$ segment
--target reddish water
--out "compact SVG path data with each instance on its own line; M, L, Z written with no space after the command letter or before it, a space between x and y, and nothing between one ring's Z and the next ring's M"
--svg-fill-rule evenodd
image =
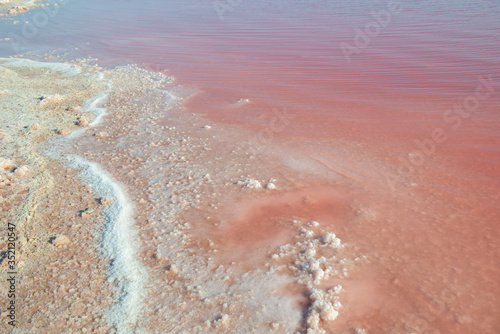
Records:
M377 28L371 11L389 10L388 2L363 0L335 3L317 0L305 2L281 1L233 1L220 20L212 1L190 1L102 2L90 1L68 3L37 35L21 45L21 51L79 46L78 54L98 56L103 64L137 63L154 71L168 71L181 83L199 88L201 92L187 101L186 108L211 120L244 126L260 133L258 144L273 145L273 139L282 140L330 158L335 154L328 146L339 139L359 143L360 149L379 162L371 164L352 150L351 160L331 167L357 184L350 195L372 206L361 224L359 217L340 227L347 242L358 243L362 251L372 256L372 266L352 280L346 321L363 324L374 333L391 332L500 333L500 203L500 3L493 1L436 1L402 2L401 8L394 7L390 18ZM366 38L358 37L358 51L346 59L341 46L356 45L356 28L364 29L367 25L375 33ZM264 206L253 215L278 214L287 204L279 200L272 207ZM259 239L251 230L231 231L235 240L241 237ZM0 45L1 55L13 53L8 43ZM21 26L8 30L20 34ZM236 103L241 99L249 99L249 103Z

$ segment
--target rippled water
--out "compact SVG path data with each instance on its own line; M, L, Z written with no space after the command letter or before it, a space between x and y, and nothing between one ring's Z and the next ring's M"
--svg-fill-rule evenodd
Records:
M341 198L342 210L359 214L331 220L332 228L342 231L344 238L372 258L371 264L345 284L352 292L342 321L366 324L374 333L387 332L500 333L500 244L499 240L500 208L500 4L495 1L425 1L413 2L365 1L212 1L73 1L67 3L30 37L23 33L23 24L2 26L2 36L10 36L12 41L0 43L0 56L30 51L59 49L77 55L98 57L101 64L112 65L135 63L154 71L164 71L175 77L178 83L197 88L200 92L185 102L186 109L214 121L240 126L256 132L254 144L269 147L282 142L310 153L306 158L327 167L352 183ZM312 218L328 221L339 207L319 191L317 200L320 204ZM288 207L277 199L275 208L252 202L235 206L254 206L277 215ZM294 167L299 175L300 167L283 153L272 164ZM308 194L310 184L295 191ZM376 25L376 16L382 12L381 24ZM33 22L32 14L26 14L27 22ZM306 211L292 200L288 203Z

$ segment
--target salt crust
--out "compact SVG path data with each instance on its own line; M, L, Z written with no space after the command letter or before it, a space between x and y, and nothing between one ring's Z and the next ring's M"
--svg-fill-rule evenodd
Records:
M116 327L120 333L127 333L132 331L130 326L135 324L141 308L143 286L147 276L145 271L137 257L138 241L134 228L133 211L133 206L123 186L115 181L109 173L105 171L97 164L86 160L78 156L69 156L68 159L72 167L80 169L82 178L89 182L96 193L102 197L113 198L113 202L106 206L104 210L106 217L102 244L105 254L114 261L109 269L111 278L117 280L117 289L119 293L118 302L110 308L108 321Z

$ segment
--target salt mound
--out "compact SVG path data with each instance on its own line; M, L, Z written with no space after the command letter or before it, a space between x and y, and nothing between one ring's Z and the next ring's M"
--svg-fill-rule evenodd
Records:
M117 283L118 302L111 307L108 316L110 323L117 328L118 333L132 333L131 324L135 324L142 308L143 291L146 272L137 257L138 241L134 227L133 206L123 186L114 180L112 176L97 164L86 160L78 156L69 156L68 158L73 166L81 170L81 176L90 183L99 196L114 198L113 202L105 207L106 221L104 228L102 245L106 256L113 259L110 269L110 279L115 279Z
M111 197L103 197L99 199L99 204L104 205L108 205L110 204L115 200Z
M46 107L53 106L63 101L64 97L58 94L54 94L56 95L42 96L38 99L40 100L39 105L43 107Z
M276 185L273 183L269 183L266 185L266 189L268 189L272 190L276 189Z
M14 164L13 164L12 160L3 158L0 157L0 169L4 170L10 170L14 168Z
M70 239L67 237L63 235L60 235L56 237L50 242L55 246L61 246L66 245L70 243Z
M343 258L341 251L343 247L339 238L333 233L329 232L319 237L312 231L300 226L299 231L301 240L280 246L271 258L280 264L274 270L290 271L297 283L304 285L311 304L306 312L305 321L307 333L327 333L322 327L324 323L336 320L342 307L339 296L343 286L337 285L329 289L324 289L324 283L331 277L344 278L348 271L346 265L347 259ZM316 227L320 225L317 221L309 221L306 225ZM300 223L294 220L294 224Z
M87 117L81 116L78 120L77 125L81 127L85 127L89 125L89 123L87 119L85 118Z
M26 176L29 172L29 168L26 166L22 166L17 168L16 168L13 173L15 177L22 177Z
M242 185L245 188L256 189L260 189L262 188L262 184L257 180L249 178L245 178L237 182L238 185Z

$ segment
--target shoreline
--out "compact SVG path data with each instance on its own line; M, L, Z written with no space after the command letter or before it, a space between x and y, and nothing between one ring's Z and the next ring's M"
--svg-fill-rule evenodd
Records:
M95 206L95 200L85 185L75 180L75 172L41 152L41 148L50 138L76 130L82 117L92 117L87 111L79 112L80 105L104 88L94 82L92 76L95 69L88 67L85 76L76 70L75 65L51 63L43 64L22 59L0 59L0 74L8 89L3 90L0 100L3 109L2 122L1 158L5 162L1 171L2 184L0 188L2 204L7 206L2 217L14 225L17 238L15 260L18 281L16 298L11 300L17 301L17 327L13 329L6 321L2 321L2 327L15 333L27 331L32 326L45 328L49 331L78 324L77 328L89 328L101 333L106 331L102 310L96 305L109 305L111 292L102 297L96 293L111 290L104 276L104 260L98 256L99 239L95 232L99 230L100 220L97 214L82 225L82 217L78 215L79 206ZM77 246L97 250L89 253L78 254ZM8 260L2 257L2 271L4 276ZM3 241L7 222L1 226ZM2 296L2 306L7 304L6 296ZM8 314L2 311L1 316L4 320ZM80 286L77 292L72 286ZM82 92L81 85L88 88ZM65 206L70 210L59 210ZM75 277L75 270L79 270L79 274ZM44 304L46 309L38 309Z
M403 174L371 153L339 139L335 144L315 150L293 147L276 136L273 145L256 144L253 131L213 122L183 109L189 88L176 86L172 78L131 65L105 70L95 66L48 63L34 67L32 62L0 59L0 76L10 83L7 90L0 90L0 102L12 112L1 116L6 126L1 144L4 167L0 180L11 184L0 188L0 200L10 205L8 219L12 219L19 204L25 203L19 219L22 257L19 274L24 280L18 288L28 302L19 310L26 318L17 332L37 328L51 332L69 325L95 332L148 332L227 333L256 330L280 333L377 332L378 325L405 333L419 328L418 319L428 319L436 308L446 317L459 318L461 326L473 326L464 309L467 294L446 284L448 268L438 271L423 285L418 282L418 264L429 260L433 250L440 249L441 238L431 243L413 237L431 230L444 231L443 224L455 223L446 216L429 218L404 204L423 205L432 213L443 204L420 189L417 176ZM416 301L420 314L409 316L414 309L405 303L397 313L380 313L378 301L394 302L399 295ZM442 310L447 301L438 293L442 288L457 300L450 312ZM450 240L468 237L461 232L448 229ZM417 262L398 265L418 250ZM127 253L121 258L117 247L125 239ZM65 158L79 156L80 163L65 165ZM36 310L42 299L48 309ZM115 218L123 228L107 223ZM448 264L458 263L446 253ZM390 180L382 180L380 176L389 174ZM370 314L375 321L363 321ZM434 308L427 308L429 298Z
M93 257L104 251L98 260L93 258L100 266L106 266L98 275L102 278L106 277L107 284L102 281L103 286L110 290L107 296L101 297L93 295L94 300L92 304L99 300L98 305L109 305L106 309L101 308L95 311L103 315L89 329L106 331L102 321L106 321L120 333L135 332L134 328L148 328L153 331L162 330L164 324L151 320L155 309L166 311L165 307L171 303L189 306L189 312L186 308L185 313L200 312L199 306L191 308L198 303L190 297L191 291L187 295L184 291L188 282L200 275L200 270L205 273L201 277L208 275L213 269L219 273L206 281L201 281L197 289L210 290L217 286L216 290L226 290L226 294L221 295L213 300L204 296L208 291L199 294L205 304L220 305L211 310L205 310L206 314L197 315L199 323L188 331L196 331L200 330L224 332L229 331L233 328L243 328L250 325L269 329L269 325L275 330L293 330L301 327L300 310L290 304L279 313L269 314L258 311L259 305L267 305L273 309L284 302L288 304L295 298L287 293L275 295L273 291L283 284L294 281L293 276L297 275L298 285L307 285L311 295L319 304L306 311L305 316L311 318L305 326L315 330L321 330L320 321L334 320L337 316L337 311L341 306L337 296L335 307L328 300L334 296L327 297L321 289L315 288L324 274L313 283L315 271L300 271L295 274L279 274L274 266L268 271L265 267L248 270L243 270L230 264L222 264L207 256L217 250L212 248L207 253L203 253L204 246L200 248L199 242L204 243L203 239L196 241L196 235L179 235L187 238L178 238L180 231L185 230L184 234L192 227L180 215L188 207L192 206L198 208L204 207L195 195L200 191L205 192L215 185L219 184L223 187L216 191L221 191L229 186L232 192L240 193L240 188L253 188L254 182L248 184L239 182L240 177L235 175L236 188L222 178L214 176L210 177L205 168L201 168L196 161L202 151L209 152L208 159L213 153L205 150L209 147L222 144L213 140L211 127L204 125L193 127L185 122L204 122L196 117L188 117L176 126L169 125L171 137L166 140L172 144L177 141L180 145L171 152L184 151L185 157L175 158L167 168L182 173L193 175L198 174L200 190L186 188L182 186L177 187L181 200L172 202L169 206L170 214L159 217L159 221L171 221L165 225L174 227L173 239L165 240L161 236L164 230L160 227L148 228L140 223L142 214L131 212L131 205L123 192L116 189L112 191L109 189L118 187L107 173L102 171L98 164L106 161L107 168L114 171L116 182L124 183L127 188L134 188L133 178L128 177L124 178L122 173L116 174L117 169L114 163L109 163L121 157L126 158L132 153L137 161L141 161L140 154L129 152L117 146L117 142L127 138L123 131L130 131L130 126L136 123L133 119L135 113L124 114L116 111L124 106L122 100L125 95L129 99L134 96L131 101L137 101L137 107L141 107L145 101L165 111L169 118L178 113L182 113L180 108L182 99L162 90L163 85L170 82L169 78L132 67L128 67L107 71L106 76L110 76L111 81L119 82L128 77L131 86L121 83L111 91L108 84L107 91L112 93L108 98L114 100L107 103L110 107L115 108L114 113L106 115L104 109L91 110L99 107L98 103L106 97L103 92L107 87L101 83L98 91L67 108L76 113L64 116L61 112L59 122L68 124L69 119L73 121L72 131L67 127L55 123L56 119L49 125L41 121L27 126L30 131L45 131L45 136L36 142L30 141L25 143L26 149L34 151L44 147L49 155L45 158L39 157L37 161L49 160L50 165L60 165L59 159L65 156L70 157L70 166L77 169L70 172L75 177L79 172L85 182L81 185L75 184L71 187L60 173L55 172L54 169L45 172L46 168L43 164L32 171L39 170L49 175L54 180L46 184L47 189L52 189L61 185L68 187L66 191L76 186L83 189L79 191L70 191L78 197L82 192L91 197L86 200L87 209L83 205L78 209L68 210L56 205L51 209L62 212L64 217L70 214L76 215L71 220L83 219L88 223L90 219L97 223L96 227L86 226L94 236L91 242L95 243ZM54 75L65 80L72 80L78 76L84 77L84 73L75 70L74 65L63 65L52 63L41 64L27 60L2 60L2 65L13 70L6 70L12 76L16 76L18 72L27 75ZM116 219L123 224L133 224L133 216L140 220L137 222L143 242L146 235L153 231L157 236L153 238L156 250L151 253L151 247L143 247L138 252L128 247L128 255L122 254L120 250L113 248L124 242L128 245L132 244L125 235L133 235L128 232L123 235L123 230L116 230L115 226L101 223L104 216L109 221ZM63 233L57 233L47 238L45 247L60 247L62 256L70 256L77 249L73 249L72 245L90 242L78 236L82 231L82 227L78 223L77 234ZM155 186L151 184L148 176L144 180L150 184L135 188L135 194L131 193L133 201L142 208L139 210L149 216L146 221L154 220L158 200L153 200L151 196L157 197L151 193ZM29 246L36 248L44 247L39 242L32 244L39 237L33 236L39 233L43 234L44 222L37 215L33 222L16 224L22 230L30 229L30 233L26 237L22 236L22 248ZM140 117L145 128L141 131L151 134L152 127L165 129L161 123L165 114L154 115L154 108L149 108ZM318 235L310 241L305 240L320 231L305 233L304 245L301 241L295 246L288 247L303 247L310 248L311 254L316 253L315 247L320 247L322 235ZM60 109L61 102L68 98L64 95L43 95L37 99L53 109ZM145 310L141 310L140 322L136 324L134 318L138 316L140 307L138 303L141 293L139 288L141 284L146 284L149 296ZM154 153L159 148L166 147L160 142L151 141L147 146L151 156L145 160L146 164L155 164L159 157ZM166 273L168 277L173 291L167 295L161 294L158 300L156 292ZM152 276L149 281L142 282L145 276L137 268L137 264L133 264L135 256L139 256ZM262 319L256 318L252 325L242 321L246 318L233 318L235 314L250 314L251 310L257 311ZM260 295L257 299L253 297L247 299L256 292L251 292L250 296L240 299L256 286L260 286L260 291L268 291L268 295ZM24 204L30 212L38 213L39 201L33 200ZM170 328L180 330L189 324L176 322L176 317L169 316L172 323ZM39 189L35 199L54 196L50 190ZM35 328L46 328L50 331L55 322L34 323ZM232 312L218 311L221 305L232 304ZM38 256L35 261L41 263L48 260L48 268L52 263L49 255L45 258ZM25 276L35 268L28 267L19 272L19 276ZM101 148L96 151L89 145L97 139ZM192 131L202 134L198 140L184 131ZM240 159L248 160L248 152L240 149ZM111 199L111 203L100 205L95 203L101 201L103 197ZM64 279L54 282L57 286L64 286L68 283ZM74 314L65 319L72 322L80 316ZM28 263L36 259L29 255L22 258ZM73 254L72 259L81 265L83 260ZM164 248L168 244L173 245L174 253ZM31 167L35 164L33 159L27 159L27 164ZM28 329L26 320L22 319L22 328ZM12 132L7 134L11 140L17 140ZM314 260L314 254L312 258L302 258L302 262ZM60 194L69 199L73 197L64 192ZM153 94L143 101L143 94L152 94ZM107 118L105 122L97 122L103 117ZM29 276L23 280L28 281L35 278ZM137 191L144 194L137 199ZM86 172L92 165L93 173ZM216 245L221 242L212 237ZM111 259L112 266L105 265ZM64 273L58 273L59 277L65 277ZM94 204L87 202L92 197ZM284 182L278 178L273 182ZM150 209L143 211L146 204ZM117 293L119 295L110 299L112 295ZM71 158L73 156L80 156L83 158ZM107 161L106 154L112 159ZM240 173L237 169L231 173ZM57 133L64 136L55 137ZM53 140L45 141L52 136ZM289 237L293 236L297 232L293 232ZM145 170L143 166L138 171ZM181 300L174 302L180 296ZM280 318L289 320L283 322ZM34 295L38 294L34 288ZM57 309L60 305L52 307ZM40 299L34 302L40 303ZM61 301L53 301L57 304ZM205 191L201 189L208 187ZM103 238L99 237L100 232ZM25 288L24 284L20 289ZM102 75L97 76L102 79ZM67 166L62 169L67 170ZM220 165L217 169L224 166ZM34 188L30 190L31 194Z

